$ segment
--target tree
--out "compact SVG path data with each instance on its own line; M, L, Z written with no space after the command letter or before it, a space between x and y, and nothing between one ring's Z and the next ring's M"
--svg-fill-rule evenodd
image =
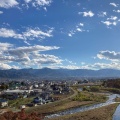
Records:
M24 109L23 109L19 112L15 112L17 113L11 112L13 111L6 112L0 116L0 120L42 120L44 117L41 118L40 115L35 112L28 114L25 113Z
M8 89L8 85L4 84L3 83L0 87L0 89L4 90Z

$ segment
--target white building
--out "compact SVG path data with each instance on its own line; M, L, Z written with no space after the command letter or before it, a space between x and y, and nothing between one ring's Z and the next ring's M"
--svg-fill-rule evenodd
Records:
M8 106L8 101L3 99L0 99L0 107L4 107Z

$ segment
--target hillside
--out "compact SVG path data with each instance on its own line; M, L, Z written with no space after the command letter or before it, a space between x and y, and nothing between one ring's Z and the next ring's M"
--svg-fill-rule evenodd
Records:
M85 78L92 77L90 78L95 77L99 78L108 77L120 77L120 70L108 69L95 70L81 69L69 70L71 69L51 69L47 68L39 69L34 69L30 68L32 69L23 69L15 70L17 69L4 70L0 70L0 78L49 78L53 79L62 78L68 78L72 77L76 78L87 77Z

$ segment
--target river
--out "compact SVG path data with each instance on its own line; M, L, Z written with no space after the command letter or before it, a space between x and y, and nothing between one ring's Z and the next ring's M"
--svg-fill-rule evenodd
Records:
M120 120L120 105L119 105L116 110L113 116L113 120Z
M60 116L72 114L79 112L81 112L91 110L97 108L98 108L112 104L116 103L114 101L116 97L120 97L120 95L116 94L111 94L108 96L109 98L105 103L101 103L95 104L89 106L85 106L73 108L59 112L57 112L54 114L47 115L45 118L54 118ZM115 120L119 120L117 119L112 119ZM119 109L120 111L120 108Z

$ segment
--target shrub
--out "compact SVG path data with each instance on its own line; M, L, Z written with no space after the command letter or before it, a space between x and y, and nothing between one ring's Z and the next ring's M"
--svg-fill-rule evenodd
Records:
M99 87L97 86L91 86L90 89L91 92L98 92L99 91Z
M27 114L25 112L23 108L20 112L15 112L17 113L11 112L13 111L6 112L0 116L0 120L42 120L37 113L33 112L35 113Z
M102 95L98 95L91 93L85 92L87 93L83 92L85 93L82 93L81 92L72 99L75 101L92 101L101 102L105 100L106 100L106 96Z
M90 88L85 86L83 87L83 91L90 91Z

